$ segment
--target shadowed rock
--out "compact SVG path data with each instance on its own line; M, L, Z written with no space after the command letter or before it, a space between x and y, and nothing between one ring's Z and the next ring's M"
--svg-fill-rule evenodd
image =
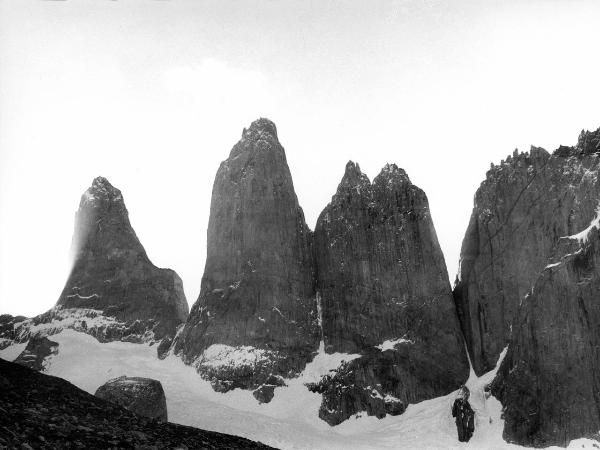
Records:
M349 162L335 196L319 217L315 231L315 256L317 268L317 294L321 303L323 335L326 352L357 353L363 355L342 366L335 375L326 378L311 389L324 394L319 416L331 424L337 424L361 410L378 417L402 413L408 404L446 394L459 387L467 378L469 369L444 260L432 221L425 193L411 182L405 171L394 165L386 165L372 184L356 163Z
M319 337L314 289L314 271L311 247L312 237L297 199L283 148L279 142L275 125L267 119L259 119L251 124L231 151L228 159L221 163L214 182L208 230L207 258L199 297L192 309L186 324L175 343L175 350L188 364L195 363L200 374L211 381L215 389L222 391L236 388L255 389L268 382L270 377L293 376L300 372L317 348ZM269 396L260 396L265 402Z
M166 398L161 384L159 381L147 378L122 376L117 378L110 380L96 390L94 395L99 398L115 403L139 415L164 422L168 421Z
M541 272L529 292L522 301L515 318L509 348L492 387L492 392L503 403L505 423L503 436L507 441L529 446L544 447L553 445L566 446L573 439L584 437L597 437L600 426L600 333L600 305L597 300L600 289L600 233L596 225L577 239L569 239L571 245L563 245L564 254Z
M57 354L59 345L58 343L50 340L47 337L36 335L30 339L24 351L16 358L14 362L34 370L40 371L44 369L47 358Z
M533 147L529 153L515 152L499 165L492 167L475 195L473 212L462 244L459 272L454 291L454 296L461 324L475 371L479 375L494 368L499 355L510 339L511 325L520 301L528 292L542 270L551 260L562 237L571 235L586 227L594 217L600 195L598 177L600 158L597 153L591 153L600 131L582 133L576 147L561 147L552 156L542 149Z
M158 268L152 264L131 226L121 192L110 184L105 178L98 177L83 195L76 215L72 249L74 263L72 270L57 304L60 309L92 309L104 316L116 319L121 325L111 326L109 331L101 336L101 340L113 340L117 339L139 341L173 337L179 324L185 321L188 311L181 280L173 270ZM93 322L89 317L86 321L86 330Z

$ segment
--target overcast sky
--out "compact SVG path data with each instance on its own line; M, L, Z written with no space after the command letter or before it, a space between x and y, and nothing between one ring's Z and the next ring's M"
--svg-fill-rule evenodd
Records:
M472 208L473 196L492 161L498 163L517 147L524 152L532 144L552 150L560 144L574 144L580 130L600 127L600 61L598 57L600 1L335 1L73 0L62 1L0 0L0 313L34 315L53 307L66 281L74 216L81 195L98 174L106 177L123 192L133 227L154 264L175 269L183 279L189 305L197 300L206 252L206 233L212 185L217 168L252 120L262 116L274 120L286 153L298 197L311 228L336 189L348 160L356 161L372 180L388 161L405 169L414 183L426 191L452 282L456 274L461 243Z

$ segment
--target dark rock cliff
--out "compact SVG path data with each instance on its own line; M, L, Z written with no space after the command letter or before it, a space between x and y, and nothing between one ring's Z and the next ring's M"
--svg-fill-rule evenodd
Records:
M553 255L561 237L573 234L587 226L594 216L599 197L598 173L600 158L595 152L600 132L582 132L576 147L561 147L552 155L540 148L532 147L529 153L515 152L499 165L492 167L475 195L473 212L462 246L459 272L454 291L454 296L462 327L475 371L479 375L493 368L503 348L508 344L513 318L520 302Z
M275 125L267 119L259 119L251 124L231 151L228 159L221 163L214 182L208 230L208 251L199 299L193 306L188 320L175 344L175 352L182 355L186 363L194 363L201 375L212 380L214 388L224 391L238 387L255 388L282 384L282 376L292 376L302 370L318 347L319 335L314 287L314 272L312 252L312 236L296 197L284 150L279 142Z
M115 188L104 178L98 177L83 195L75 219L75 228L72 246L73 266L69 277L57 303L58 310L76 309L95 310L104 316L112 318L122 324L122 330L115 330L103 336L104 340L123 339L139 340L144 336L158 340L174 336L177 326L186 320L188 309L181 280L175 272L169 269L160 269L152 264L131 226L121 192ZM92 316L86 321L93 323Z
M492 387L492 393L503 403L505 423L504 437L507 441L529 446L544 447L552 445L567 446L570 440L593 435L597 438L600 425L600 305L597 300L600 289L600 236L597 219L593 226L562 245L563 254L541 272L530 291L522 300L513 324L512 337L508 350Z
M323 336L326 352L358 353L363 356L341 367L335 375L324 380L312 389L324 395L320 416L331 424L336 424L361 411L381 417L388 413L402 413L408 404L448 393L460 386L468 376L469 368L443 256L437 239L425 193L413 184L403 170L394 165L386 165L372 184L356 164L349 162L342 180L331 202L320 215L315 231L315 255L317 270L317 294L321 304Z

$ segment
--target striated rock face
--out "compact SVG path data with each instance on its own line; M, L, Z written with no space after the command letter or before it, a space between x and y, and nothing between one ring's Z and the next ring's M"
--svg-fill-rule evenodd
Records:
M363 356L341 367L334 376L325 379L313 389L324 394L320 417L332 424L336 424L361 411L381 417L388 413L401 414L408 404L448 393L460 386L468 376L469 368L444 261L432 221L425 192L412 184L405 172L394 165L386 165L372 184L356 164L349 162L342 180L331 202L320 215L315 231L315 255L317 270L317 294L321 304L323 337L326 352L358 353Z
M163 422L168 422L167 406L165 394L162 386L160 382L153 379L138 377L130 377L123 376L110 380L98 388L94 395L99 398L119 405L139 415Z
M598 173L600 158L596 152L600 131L582 133L576 147L561 147L552 156L542 149L533 147L529 153L515 153L500 165L492 167L475 195L474 208L462 247L459 273L454 291L454 296L461 324L476 373L481 374L493 368L502 349L508 344L513 318L519 304L555 252L561 237L571 235L585 228L594 217L599 197Z
M72 246L73 268L57 304L58 311L93 311L82 328L86 329L98 315L115 323L91 334L102 336L104 340L122 339L135 341L156 340L173 337L179 324L186 320L188 309L181 280L175 272L169 269L160 269L152 264L131 226L121 192L115 188L104 178L98 177L83 195L75 219L75 228Z
M531 290L522 301L513 324L512 337L507 354L492 386L492 392L503 403L505 423L504 437L507 441L529 446L542 447L554 445L567 446L570 440L597 434L600 427L600 376L598 370L600 366L600 305L597 300L600 289L600 234L597 218L591 226L572 238L566 239L560 246L562 257L558 257L539 274Z
M267 119L259 119L243 132L242 138L232 149L228 159L221 163L214 182L208 230L208 247L206 264L199 298L193 307L187 322L173 346L188 364L194 363L201 375L212 380L216 390L225 391L238 387L255 389L263 385L282 385L281 376L292 376L302 370L318 346L319 336L314 288L314 275L311 234L297 200L283 147L279 143L275 125ZM269 398L265 387L257 395L266 402Z
M57 354L59 345L58 343L50 340L47 337L39 335L34 335L29 341L24 351L16 358L14 362L37 371L41 371L45 368L49 357Z

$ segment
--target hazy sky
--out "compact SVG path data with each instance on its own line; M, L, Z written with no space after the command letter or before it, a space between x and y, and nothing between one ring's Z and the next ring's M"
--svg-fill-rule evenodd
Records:
M397 163L427 195L452 282L456 273L460 247L472 207L473 195L492 161L497 163L516 148L527 151L532 144L552 150L560 144L574 144L580 130L600 127L600 61L598 57L600 5L599 1L338 1L70 0L64 1L0 0L0 313L34 315L53 307L66 280L74 215L81 195L96 176L103 175L123 192L133 227L154 264L175 269L182 278L190 306L197 298L205 259L207 225L212 184L218 166L251 121L262 116L274 120L288 159L298 197L311 228L334 193L349 159L356 161L372 180L387 161Z

